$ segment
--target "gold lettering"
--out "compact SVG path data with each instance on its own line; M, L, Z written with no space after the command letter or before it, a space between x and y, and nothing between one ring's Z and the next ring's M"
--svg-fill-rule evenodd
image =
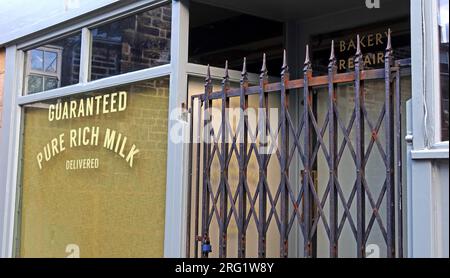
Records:
M118 133L118 135L114 151L117 153L118 153L119 145L121 140L122 134L120 133Z
M54 156L59 153L57 146L58 144L58 140L55 138L54 137L51 141L52 149L52 156Z
M42 169L42 164L43 156L42 152L40 152L38 153L36 159L37 157L37 161L38 163L39 169Z
M368 54L366 55L365 56L364 61L364 65L369 65L373 64L371 62L371 60L372 62L371 57L374 57L374 55L370 55Z
M84 109L84 104L83 100L80 100L78 110L78 117L83 117L85 116Z
M112 113L117 112L116 105L115 107L116 101L116 99L117 93L112 93L111 95L110 112Z
M340 52L344 52L346 49L346 43L343 39L341 42L340 40Z
M111 131L108 127L106 130L106 132L104 142L104 148L106 148L112 150L113 150L114 146L114 143L116 131L114 130Z
M68 109L68 105L66 101L64 104L64 105L62 117L61 119L67 119L69 118Z
M365 35L364 35L360 37L360 43L361 47L365 48L366 46L364 42L364 41L366 37Z
M70 101L70 114L69 118L72 119L72 118L76 118L76 107L77 105L75 100L71 100L73 101Z
M127 92L123 91L122 91L120 92L119 93L119 106L118 111L124 111L126 109L127 105Z
M349 51L353 49L354 50L356 50L356 46L354 41L353 40L352 38L349 42L348 48L347 51Z
M51 123L54 119L55 114L54 116L55 105L51 104L49 107L49 112L48 119Z
M89 140L87 138L87 133L91 132L90 131L89 127L84 127L83 132L83 145L85 146L89 145Z
M378 54L377 52L377 64L381 64L384 63L384 54L383 52L379 52Z
M100 99L103 97L100 95L95 97L96 103L96 115L99 115L100 111Z
M77 134L76 129L71 129L70 132L70 148L75 147L77 146L76 139L77 136L75 135Z
M92 147L93 145L97 146L98 145L99 131L99 127L94 127L92 128L91 139L91 143Z
M133 145L127 156L126 161L130 163L129 164L132 169L133 166L133 161L134 155L135 155L139 152L139 148L138 150L134 144Z
M89 116L119 112L125 110L127 106L127 92L122 91L120 92L115 92L110 94L98 95L97 96L84 99L67 101L49 105L48 114L48 120L50 121L79 118Z
M107 109L108 105L108 101L109 95L105 94L107 95L103 95L103 113L107 114L108 112L109 114L109 110Z
M374 46L374 36L375 35L371 34L367 36L367 46L370 47Z
M50 150L50 146L48 143L44 148L44 152L45 160L48 161L50 160L51 156Z
M93 114L93 98L88 98L86 102L86 116L92 116Z
M62 109L62 105L61 103L57 103L55 109L56 109L55 118L56 120L60 120L61 119Z
M376 43L374 44L378 45L382 45L383 43L382 39L383 35L380 33L376 33Z
M119 154L122 158L125 158L125 155L123 153L124 147L126 143L127 139L126 135L125 137L124 135L124 139L123 139Z
M79 127L77 136L78 138L78 146L81 146L81 139L82 139L80 135L81 133L81 127L80 129Z
M339 63L339 70L345 70L346 68L346 61L344 60L340 60Z
M348 67L349 69L353 69L354 67L354 62L353 58L349 58L348 61Z
M59 148L61 152L65 150L64 141L64 133L61 133L59 136Z

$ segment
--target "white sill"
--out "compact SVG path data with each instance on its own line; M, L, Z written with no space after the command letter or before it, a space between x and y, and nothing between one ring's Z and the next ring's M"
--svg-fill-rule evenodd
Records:
M449 159L449 143L448 141L446 142L441 142L434 145L431 149L427 149L415 150L411 151L411 158L414 160L422 160L443 159Z

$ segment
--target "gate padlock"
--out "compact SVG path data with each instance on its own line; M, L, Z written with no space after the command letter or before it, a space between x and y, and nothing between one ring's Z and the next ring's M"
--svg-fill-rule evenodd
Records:
M202 243L202 253L204 257L208 257L208 254L212 252L212 247L210 243L209 237L205 236L204 237Z

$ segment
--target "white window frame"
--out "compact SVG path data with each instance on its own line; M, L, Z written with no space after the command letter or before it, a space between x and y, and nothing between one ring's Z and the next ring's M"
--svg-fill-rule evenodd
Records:
M22 110L24 105L72 95L165 76L170 76L169 111L182 106L186 102L187 82L188 32L188 0L140 0L124 4L119 2L115 8L105 10L99 9L86 15L86 19L69 20L60 24L44 35L41 30L37 34L32 34L12 42L6 46L6 52L4 90L3 125L0 131L0 206L0 257L13 257L14 227L16 216L16 201L19 183L21 143ZM113 76L89 82L90 49L91 35L90 30L96 26L138 13L142 11L163 5L172 2L171 43L171 60L169 64ZM81 31L82 35L81 43L79 83L67 86L28 95L23 95L24 78L26 74L25 63L25 52L53 40ZM185 187L187 179L187 144L174 144L168 137L166 192L166 206L164 252L165 257L184 257L185 201ZM188 127L186 123L184 133L188 134ZM171 120L169 124L169 128L176 122Z
M413 40L411 44L412 50L412 72L413 76L412 85L412 106L414 111L420 111L420 113L413 113L412 117L413 147L411 155L413 160L444 159L449 157L449 141L441 141L441 106L440 97L441 96L439 58L440 54L439 50L438 27L438 0L411 0L411 32Z
M43 71L32 69L31 60L32 56L31 53L26 55L26 72L24 80L24 89L23 93L24 95L28 94L28 79L30 75L35 75L43 77L43 91L45 91L45 78L48 77L56 78L58 82L57 88L61 86L61 75L62 57L62 53L63 49L59 46L54 46L49 44L45 46L39 47L28 51L34 50L43 51L44 59L45 61L45 52L53 52L57 54L57 59L56 72L48 72L44 69Z
M441 95L442 91L441 86L441 81L440 58L440 50L439 29L439 25L438 18L440 11L439 4L439 0L433 0L434 4L432 8L435 15L433 20L434 28L433 32L434 40L434 44L433 50L436 54L436 65L435 63L438 85L437 92L439 96L437 99L438 110L438 116L437 120L439 121L439 127L436 135L437 137L435 145L437 147L447 147L447 150L449 145L449 141L443 141L441 132L442 130L442 114Z
M449 142L441 142L441 123L439 49L437 14L437 0L411 0L411 28L412 40L411 44L412 60L412 98L407 107L407 117L408 129L406 138L407 146L407 213L408 257L442 257L445 252L445 247L440 239L445 224L439 221L445 205L440 203L441 188L448 185L448 181L439 179L439 166L449 162Z

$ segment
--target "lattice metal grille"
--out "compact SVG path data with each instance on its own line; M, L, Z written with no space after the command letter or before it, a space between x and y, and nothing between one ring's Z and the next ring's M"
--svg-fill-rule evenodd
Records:
M304 257L317 257L317 227L322 226L328 244L330 257L339 257L339 242L347 222L356 245L356 256L365 258L366 246L375 224L379 226L388 257L402 257L402 188L400 72L398 63L394 63L389 30L384 69L364 70L360 43L358 38L354 72L337 74L333 42L328 69L328 75L313 77L308 45L306 49L306 59L303 70L304 79L290 80L285 51L281 73L281 83L269 83L264 55L259 86L249 86L244 58L240 88L231 89L227 64L221 90L213 93L211 76L208 69L204 94L192 96L190 111L191 130L188 195L188 221L186 253L195 257L207 257L211 251L210 229L217 229L218 246L212 246L218 257L227 257L229 247L227 235L231 221L237 230L237 257L246 257L247 239L257 237L257 257L267 257L267 235L270 225L276 228L279 240L279 257L289 257L289 241L294 232L301 239ZM370 80L384 80L383 96L384 102L377 118L370 117L365 102L364 82ZM379 193L375 194L366 179L367 164L376 147L383 162L384 182ZM337 103L338 98L337 87L342 84L353 84L354 103L349 121L345 122ZM350 194L345 195L338 172L338 168L347 149L354 164L346 167L354 167L355 178ZM312 92L320 86L327 91L327 110L323 120L319 122L315 106L317 99ZM250 124L247 112L250 95L258 98L258 122L257 126ZM269 94L279 99L279 118L276 124L271 124L268 109L270 105ZM271 160L277 160L279 175L279 181L275 189L269 185L268 176ZM237 127L233 128L228 110L231 100L238 100L240 109ZM257 162L258 180L254 190L249 187L248 172L251 159ZM293 115L289 107L292 94L302 95L303 103L298 114ZM215 127L211 124L215 116L211 111L214 101L220 101L220 127ZM317 171L319 156L324 159L327 171ZM317 177L328 179L325 188L317 189ZM236 184L230 184L229 176L232 170L238 175ZM301 175L301 179L295 183L290 174L293 170ZM371 131L371 139L365 142L365 128ZM382 216L379 209L385 204L386 215ZM254 226L256 232L248 233L250 224ZM217 183L211 180L215 174L219 177ZM383 140L379 137L382 126L384 130ZM192 238L192 226L196 237ZM367 219L367 209L371 212Z

